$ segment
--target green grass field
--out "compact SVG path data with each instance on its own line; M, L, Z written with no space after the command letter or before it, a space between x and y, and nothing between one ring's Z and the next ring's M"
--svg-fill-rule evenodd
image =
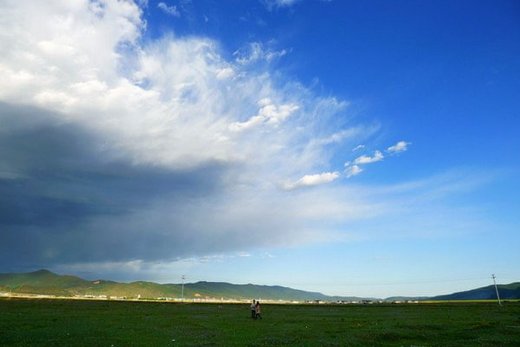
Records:
M269 346L512 346L520 346L520 303L507 303L500 308L494 303L448 303L409 305L357 305L329 306L263 305L263 319L255 321L250 318L248 305L188 304L101 301L1 299L0 304L0 346Z

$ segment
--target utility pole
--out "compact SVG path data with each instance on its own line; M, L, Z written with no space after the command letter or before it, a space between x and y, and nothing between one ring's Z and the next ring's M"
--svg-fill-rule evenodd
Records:
M181 296L183 302L184 300L184 287L185 275L182 275L182 283Z
M501 302L498 289L497 287L496 280L495 281L496 277L495 274L492 274L492 278L494 283L495 288L498 302L500 306L502 305Z

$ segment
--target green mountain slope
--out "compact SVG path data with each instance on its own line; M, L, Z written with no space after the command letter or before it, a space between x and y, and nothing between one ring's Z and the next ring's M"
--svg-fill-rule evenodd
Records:
M489 286L483 287L471 290L445 295L437 296L430 299L434 300L478 300L495 299L497 298L495 288L492 284ZM497 285L501 300L502 299L520 299L520 282L517 282L506 285Z
M82 287L88 284L89 282L78 277L65 275L61 276L55 274L47 270L40 270L35 272L14 274L0 274L0 289L4 288L12 292L23 293L53 294L58 295L65 295L74 292L74 288Z
M329 300L332 298L321 293L304 291L280 286L273 286L255 285L251 284L241 285L219 282L198 282L196 283L188 284L184 287L189 289L193 292L202 296L224 297L231 297L239 299L259 298L281 300Z
M101 280L89 281L73 276L61 276L46 270L40 270L35 272L27 273L0 274L0 291L15 293L47 294L64 296L85 295L99 296L103 295L117 297L134 298L138 297L145 298L180 298L182 289L180 284L160 284L142 281L127 283L122 283ZM280 286L263 286L250 284L240 285L218 282L198 282L185 284L184 289L184 297L189 299L193 298L210 299L246 299L259 298L273 300L337 300L342 298L331 297L315 292L308 292Z
M126 283L102 280L88 281L75 276L59 275L46 270L40 270L35 272L25 273L0 274L0 292L5 292L25 294L43 294L63 296L106 296L124 298L180 298L182 289L181 284L163 284L141 281ZM362 300L366 298L328 296L318 292L311 292L279 286L271 286L247 284L239 285L221 282L199 282L184 284L184 297L188 299L250 299L255 298L273 300L296 301L314 300L331 301L356 301ZM428 298L405 298L397 297L386 299L403 300L472 300L495 299L496 295L494 286L487 286L481 288L445 295ZM520 282L498 286L501 299L520 299Z

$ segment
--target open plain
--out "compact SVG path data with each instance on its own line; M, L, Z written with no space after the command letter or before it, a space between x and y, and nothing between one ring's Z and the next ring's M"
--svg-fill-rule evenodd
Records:
M239 346L507 346L520 346L520 302L506 302L501 308L495 303L486 302L356 305L263 305L262 320L251 320L248 305L228 304L181 304L149 302L96 301L31 299L0 299L0 346Z

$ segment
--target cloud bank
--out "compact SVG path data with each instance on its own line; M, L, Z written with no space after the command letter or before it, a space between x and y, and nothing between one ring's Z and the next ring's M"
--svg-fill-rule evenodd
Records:
M343 237L338 225L362 216L366 203L343 198L321 188L325 183L334 184L340 174L330 164L331 154L366 138L361 125L346 122L347 102L317 95L294 81L282 80L271 73L269 66L258 68L239 60L225 60L216 41L200 37L176 37L173 33L152 41L142 39L146 28L139 5L129 1L68 1L32 2L5 1L0 4L2 32L0 39L0 123L0 212L0 262L17 268L47 267L69 264L103 263L110 264L174 261L181 258L247 250L253 246L258 248L335 240ZM291 188L314 187L309 190L283 190L283 184L293 177L299 177ZM315 221L326 218L329 223L319 226Z

